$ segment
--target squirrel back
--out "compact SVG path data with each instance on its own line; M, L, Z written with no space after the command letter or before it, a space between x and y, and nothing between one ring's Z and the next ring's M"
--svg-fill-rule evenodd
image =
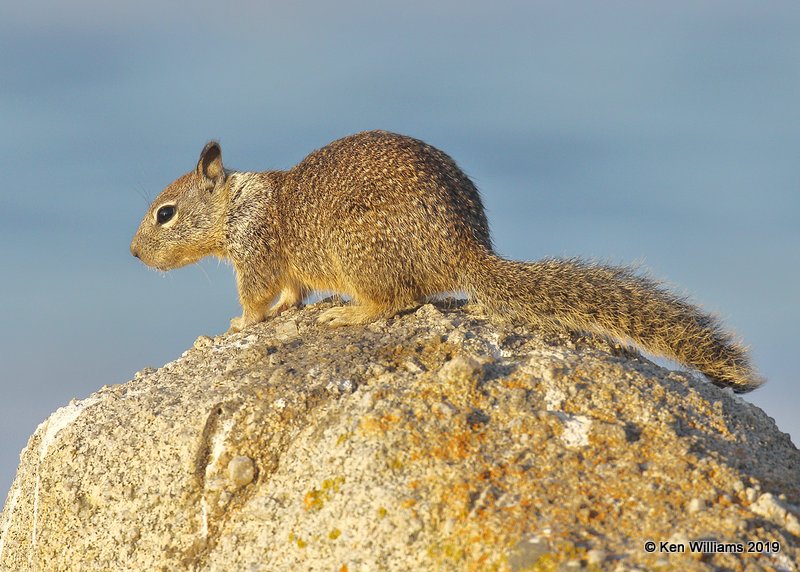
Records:
M493 252L487 221L478 190L447 154L421 141L380 130L344 137L314 152L290 170L253 173L230 171L223 167L220 146L212 141L204 148L195 170L171 183L154 202L131 243L131 252L148 265L165 270L188 264L210 254L232 260L244 314L230 323L234 332L300 303L312 291L332 291L352 296L352 304L327 310L319 320L333 326L360 324L392 316L436 293L461 291L498 313L536 325L595 333L633 343L649 352L675 359L708 375L712 382L743 393L763 383L750 366L746 352L714 318L652 281L627 269L574 260L549 260L528 263L505 260Z

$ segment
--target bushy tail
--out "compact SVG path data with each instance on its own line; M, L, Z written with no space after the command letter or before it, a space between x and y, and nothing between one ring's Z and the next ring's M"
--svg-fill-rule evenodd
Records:
M464 275L465 289L490 309L536 325L553 326L603 335L633 343L646 351L675 360L703 372L715 385L732 388L737 393L752 391L765 381L752 370L746 350L711 316L685 300L664 289L658 282L638 275L631 268L608 266L572 259L550 259L532 263L509 261L487 251L481 251L468 267L483 269L476 274Z

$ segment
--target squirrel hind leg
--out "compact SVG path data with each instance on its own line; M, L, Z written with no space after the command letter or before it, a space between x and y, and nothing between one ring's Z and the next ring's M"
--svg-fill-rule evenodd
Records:
M397 308L376 303L352 303L349 305L331 308L322 313L318 319L318 323L327 325L330 327L338 327L352 325L361 325L373 322L380 319L386 319L395 315L405 307Z
M318 319L318 323L325 324L331 327L368 324L377 320L390 318L407 309L415 306L424 298L422 289L416 283L407 283L401 284L391 281L376 283L371 280L354 279L346 281L343 292L351 295L352 299L349 305L331 308L322 313ZM367 267L361 276L371 276L377 274Z

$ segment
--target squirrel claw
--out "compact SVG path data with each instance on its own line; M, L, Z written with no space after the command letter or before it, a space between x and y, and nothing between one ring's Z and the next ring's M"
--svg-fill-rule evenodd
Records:
M318 319L317 322L321 324L325 324L331 327L336 327L367 324L387 315L385 311L378 311L374 308L362 305L351 305L331 308L323 312Z
M250 322L246 320L243 316L233 318L230 322L230 326L226 333L226 334L230 334L239 332L243 330L254 322Z
M352 313L347 311L349 308L341 307L336 308L332 308L322 313L317 321L320 324L324 324L330 327L338 327L348 325L352 325L354 322L347 317Z

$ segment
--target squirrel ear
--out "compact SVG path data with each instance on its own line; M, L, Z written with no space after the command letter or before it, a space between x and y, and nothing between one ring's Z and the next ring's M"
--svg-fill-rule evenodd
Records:
M205 146L200 155L196 170L198 174L209 182L210 191L219 183L224 182L225 178L225 173L222 162L221 151L220 145L215 141L210 141Z

